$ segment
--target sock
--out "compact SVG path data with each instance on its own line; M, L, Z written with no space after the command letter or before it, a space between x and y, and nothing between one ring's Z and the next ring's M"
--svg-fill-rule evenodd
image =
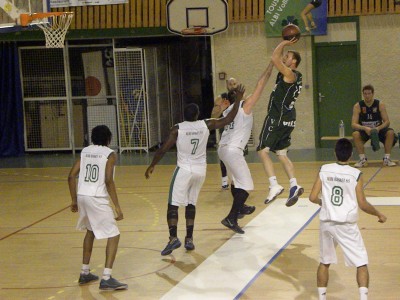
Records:
M271 176L273 177L269 177L269 182L271 187L274 186L278 185L278 182L276 176Z
M390 154L385 154L384 157L384 159L390 159Z
M326 300L326 294L327 288L325 287L318 287L318 290L319 300Z
M365 154L359 154L360 161L361 160L366 160L367 159Z
M82 264L81 273L81 274L88 275L90 271L89 264Z
M187 230L186 238L192 238L193 234L194 225L190 225L186 226L186 232Z
M297 179L295 178L291 178L290 181L290 187L297 186Z
M360 300L367 300L368 298L368 288L366 287L359 287Z
M177 226L173 226L175 225L169 227L169 231L170 237L177 237Z
M228 176L224 176L226 177L222 177L222 186L228 185Z
M110 279L112 273L112 269L108 268L104 268L102 279L106 280Z

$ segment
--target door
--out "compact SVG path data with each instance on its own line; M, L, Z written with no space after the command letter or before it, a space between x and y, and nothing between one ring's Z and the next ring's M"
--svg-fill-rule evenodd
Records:
M316 126L316 138L319 140L315 143L321 147L333 147L336 141L322 141L320 137L339 136L339 122L343 119L345 126L345 136L351 136L352 131L351 127L352 109L353 105L361 99L361 92L359 58L357 43L324 43L315 45L316 69L316 107L317 111Z

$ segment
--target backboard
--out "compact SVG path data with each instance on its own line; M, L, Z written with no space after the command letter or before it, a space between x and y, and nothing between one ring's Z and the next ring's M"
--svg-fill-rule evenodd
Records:
M31 13L48 12L50 9L50 0L0 0L0 33L5 32L9 32L21 30L21 26L17 26L16 20L19 18L20 13Z
M228 27L228 5L226 0L170 0L167 4L167 27L170 32L177 34L186 36L211 35L225 31Z

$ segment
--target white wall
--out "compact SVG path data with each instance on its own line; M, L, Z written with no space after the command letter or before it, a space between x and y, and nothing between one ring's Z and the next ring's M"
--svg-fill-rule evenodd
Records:
M385 102L388 108L389 116L391 120L391 126L396 132L400 131L400 83L399 76L400 70L399 66L400 56L400 15L387 15L383 16L368 16L360 17L360 33L362 85L370 83L374 85L376 91L375 96ZM259 77L268 64L273 50L280 41L280 38L266 38L263 22L231 24L227 32L213 36L213 56L215 85L215 94L225 92L225 81L218 80L218 73L225 72L228 78L235 77L247 87L247 94L252 92ZM312 71L311 38L304 35L296 45L292 48L301 53L302 61L298 69L303 75L303 90L296 104L297 116L296 127L292 135L292 149L310 149L315 147ZM266 114L269 98L277 73L275 69L259 102L254 109L254 135L256 143Z

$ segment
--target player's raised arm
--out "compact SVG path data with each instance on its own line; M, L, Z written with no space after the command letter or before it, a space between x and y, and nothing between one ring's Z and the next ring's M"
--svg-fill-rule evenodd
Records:
M283 74L285 82L292 83L296 81L296 76L292 70L292 69L287 66L284 61L284 59L288 59L288 55L287 53L285 57L283 57L283 53L284 49L286 46L294 44L294 43L298 41L295 39L291 39L293 40L284 40L275 48L273 53L271 59L274 65L278 70L279 72Z
M252 111L253 106L256 104L260 97L271 75L273 68L274 65L271 60L269 64L267 67L261 75L257 83L254 91L251 95L247 97L243 105L243 109L246 114L250 114Z

